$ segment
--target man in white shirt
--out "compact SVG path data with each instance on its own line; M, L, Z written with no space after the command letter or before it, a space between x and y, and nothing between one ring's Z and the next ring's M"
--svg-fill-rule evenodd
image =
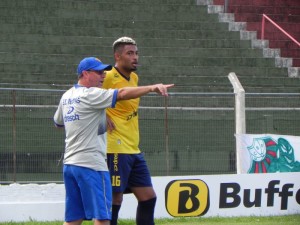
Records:
M83 220L90 220L94 219L94 225L109 225L111 218L112 195L110 177L106 162L106 108L114 107L117 100L126 100L140 97L150 92L155 92L164 96L168 95L167 89L173 86L173 84L158 84L146 86L134 87L129 87L118 89L111 89L105 90L100 88L105 77L105 71L110 70L113 66L102 63L98 58L92 57L87 57L80 62L77 69L78 77L78 83L64 93L61 99L57 110L54 116L54 122L57 127L64 127L66 136L65 142L64 166L63 171L66 194L65 225L81 225Z

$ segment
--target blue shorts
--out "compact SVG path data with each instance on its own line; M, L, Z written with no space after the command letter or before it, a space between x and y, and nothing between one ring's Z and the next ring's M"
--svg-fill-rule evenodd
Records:
M107 163L111 174L112 190L113 192L117 192L130 193L130 187L152 187L151 176L144 157L143 153L135 154L124 154L108 153L107 156Z
M111 220L112 194L110 178L108 171L97 171L87 168L78 166L70 165L64 165L63 171L65 188L66 190L65 218L65 222L69 222L81 219L86 220L96 219L101 220Z

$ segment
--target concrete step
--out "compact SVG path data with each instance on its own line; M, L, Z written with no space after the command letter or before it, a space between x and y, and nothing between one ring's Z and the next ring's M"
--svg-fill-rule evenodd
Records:
M74 85L77 81L75 80L65 84L55 83L34 83L30 82L24 83L4 83L0 82L0 88L22 88L43 89L47 89L64 90L68 89ZM176 85L171 92L175 92L186 93L186 92L193 93L197 92L202 93L233 93L233 89L231 85L227 86L215 86L211 85L207 86L195 86L197 85L190 86L180 85ZM263 87L257 86L244 86L246 93L300 93L300 88L298 87L274 86L276 87L267 86Z
M112 44L116 38L114 37L106 37L84 36L72 36L46 35L24 34L15 35L11 34L0 33L0 41L4 46L0 46L0 48L5 49L6 44L9 48L13 49L13 46L20 49L25 49L28 47L32 47L37 50L38 46L45 46L45 48L52 46L55 48L61 47L62 49L67 48L70 46L79 46L77 47L86 46L88 49L90 45L91 46L109 47L112 48ZM223 35L222 39L203 39L200 37L196 39L179 39L173 38L171 42L169 38L135 38L139 48L144 47L171 47L176 48L180 46L184 48L228 48L251 48L251 40L225 39Z
M193 58L195 57L175 56L140 56L139 60L141 64L145 66L150 65L158 65L171 66L180 63L181 66L237 66L235 65L244 66L251 66L266 67L270 67L275 65L274 59L270 58L246 57L229 57L231 58L223 57L201 57ZM79 61L84 55L60 54L54 54L50 55L46 54L35 54L25 53L21 54L5 53L0 53L0 61L3 63L10 63L15 62L29 64L35 63L36 64L53 64L53 65L62 63L65 64L72 64ZM101 58L104 62L112 62L112 55L102 55Z
M167 66L168 65L170 66L175 64L179 62L183 66L213 66L211 67L218 66L237 66L235 65L244 66L250 66L267 67L275 66L274 59L266 58L248 58L246 57L242 58L238 57L234 58L227 58L215 57L207 58L209 57L204 58L200 58L178 57L141 57L141 61L140 59L142 65L163 65Z
M239 39L239 32L229 32L227 29L225 24L222 24L225 26L222 32L215 32L212 25L211 29L207 30L202 27L202 29L195 30L190 27L190 30L179 30L170 28L166 30L159 28L156 29L152 28L145 29L127 28L106 28L100 29L88 28L64 27L55 27L33 26L23 25L25 26L11 26L8 24L0 24L0 27L3 33L10 34L16 34L20 35L29 34L43 35L74 36L83 36L107 37L111 37L130 36L136 38L161 38L190 39L188 38L195 39L200 37L203 39L224 39L224 36L229 39ZM208 27L209 29L209 22L202 26Z
M240 76L245 76L258 77L262 76L267 77L288 77L288 72L287 68L265 67L261 68L257 67L248 67L234 66L230 67L226 66L216 66L212 67L206 66L187 66L173 65L169 66L161 65L155 65L149 66L141 65L137 71L141 78L146 77L150 77L152 78L162 74L169 76L186 78L198 76L227 76L230 72L234 72ZM9 63L0 63L0 69L6 75L1 78L1 82L26 82L30 80L41 80L44 78L51 79L53 82L63 80L71 82L76 74L76 64L57 64L53 66L52 64L23 64L19 63L17 68L13 62Z
M281 56L285 57L300 58L300 48L296 49L283 49L279 50L281 51Z
M75 79L74 81L66 83L61 83L57 82L51 83L45 83L40 82L35 83L31 82L23 83L15 83L17 82L11 83L0 83L0 88L22 88L39 89L43 89L64 90L68 89L78 82ZM208 86L199 86L195 85L191 86L181 85L176 85L176 86L172 88L172 92L179 92L183 93L190 92L198 92L203 93L201 92L217 93L221 92L228 93L232 93L233 91L231 86L216 86L216 87L212 85Z
M172 76L168 75L170 76L166 76L148 77L150 76L145 77L141 77L139 81L140 85L145 85L154 83L158 82L165 83L173 83L177 86L202 86L207 87L212 86L216 87L218 86L222 87L225 86L229 86L230 88L230 82L227 77L228 76L193 76L195 77L190 76L188 77Z
M139 46L150 47L148 46L161 47L176 47L179 45L183 47L191 47L195 46L202 47L206 46L210 48L211 47L228 47L226 48L234 47L244 47L246 48L251 46L250 40L240 40L238 32L233 32L235 36L227 38L224 38L224 35L220 36L205 38L206 35L195 38L173 38L171 42L169 38L162 38L140 37L134 37L137 42ZM52 35L26 34L20 34L16 35L7 33L0 33L0 41L2 42L29 43L43 44L58 45L70 44L75 45L91 45L112 46L113 41L118 37L112 36L81 36L77 35L73 36L56 35ZM211 31L207 32L210 33Z
M204 6L191 5L169 4L154 4L151 2L139 4L121 3L116 4L111 2L94 2L90 2L87 4L83 1L70 1L71 5L66 1L59 1L63 4L67 2L66 6L51 2L49 5L36 2L36 5L30 6L16 7L10 4L4 5L0 7L1 14L4 16L9 16L13 15L21 18L28 17L33 14L38 18L42 17L47 18L73 18L78 19L79 13L82 20L89 19L93 19L99 23L103 20L110 20L114 18L110 15L116 15L116 20L120 18L119 22L126 20L134 21L141 17L143 13L144 13L144 17L142 17L145 20L164 21L174 19L177 21L185 20L190 21L196 21L198 16L201 18L201 14L207 13L207 8ZM130 13L128 13L128 8L130 8ZM120 17L124 14L124 18Z
M180 47L176 48L172 47L139 47L139 54L143 56L150 56L161 57L165 56L165 57L184 54L185 57L201 57L199 58L208 57L239 57L262 57L262 49L242 48L202 48L195 46L193 48L189 47ZM97 45L49 45L46 43L41 45L31 44L17 44L13 42L0 42L0 53L13 53L17 54L26 53L50 54L70 54L97 55L99 54L104 55L108 55L112 54L112 46L104 47Z
M227 76L179 76L166 75L162 76L158 76L154 77L148 76L140 76L139 85L147 85L155 83L174 83L177 89L179 88L188 92L189 88L192 87L204 90L205 89L211 91L220 88L227 88L228 90L232 88ZM251 77L241 76L239 78L242 85L245 89L250 89L261 88L259 89L277 87L289 89L289 88L298 89L300 88L300 79L298 78L272 77L254 76ZM17 83L21 84L26 83L29 79L32 84L42 84L65 85L71 85L76 82L77 77L75 73L69 74L55 75L41 76L38 74L23 74L19 73L14 75L14 77L8 77L0 81L3 83Z
M186 1L178 0L153 0L150 2L146 0L93 0L89 0L88 5L86 1L70 0L69 1L53 0L50 2L46 0L28 0L24 1L14 0L3 0L0 2L0 6L6 6L8 5L17 8L21 7L24 8L34 8L38 5L40 7L44 8L57 7L55 8L78 9L82 8L85 9L94 9L98 6L100 10L108 10L114 6L119 5L125 4L133 6L136 5L151 5L155 6L160 5L186 6L192 6L196 5L194 0L184 0ZM101 9L98 5L103 6Z
M269 41L269 47L272 48L283 48L294 49L298 49L299 47L298 45L291 40L273 40Z
M300 13L300 6L292 6L294 7L286 6L259 6L259 7L255 5L229 5L228 8L228 13L237 13L241 12L245 13L270 14L283 14L290 15L288 14L295 15L299 15Z
M292 35L295 34L300 34L300 27L298 23L280 22L276 23L283 29L287 32ZM247 30L250 30L261 31L261 22L247 22ZM281 31L278 30L278 28L272 25L267 23L265 27L265 32L276 32L280 33Z
M279 41L291 41L291 39L290 39L283 33L279 31L272 31L270 32L265 32L264 37L264 38L269 40L272 41L274 40ZM289 32L288 32L291 36L299 42L300 32L294 32L294 34L293 34ZM257 31L257 38L260 39L261 37L261 30Z
M227 76L221 76L213 77L209 76L187 77L161 76L153 78L147 77L143 77L140 82L143 85L154 83L158 81L158 80L163 83L174 83L175 85L179 85L183 84L186 86L191 86L195 85L200 86L212 86L216 87L231 86L229 80ZM246 77L244 76L239 78L241 83L244 88L257 87L263 88L266 87L274 87L279 86L289 88L300 88L300 78L289 78L267 77Z
M75 15L71 16L69 10L66 12L65 13L52 15L53 12L48 8L43 10L47 10L46 13L40 13L43 11L40 9L35 12L36 8L30 9L32 8L23 9L16 12L15 8L11 7L7 8L0 8L1 13L0 18L3 23L16 24L20 24L51 25L55 24L59 25L76 26L91 26L95 24L104 23L108 25L113 21L120 24L123 23L119 21L130 21L131 23L135 23L138 21L150 21L154 22L163 21L192 22L206 21L207 22L217 22L218 20L217 16L213 14L205 14L205 9L200 9L196 11L186 10L190 13L186 13L178 11L178 8L170 10L164 8L154 9L149 11L144 11L145 6L141 6L140 8L132 9L130 14L123 12L124 8L119 8L123 6L119 6L118 8L121 12L115 11L103 11L99 14L99 10L91 13L89 9L90 14L84 16L79 18ZM33 17L32 18L31 13L33 13L37 16ZM114 13L114 18L109 16ZM190 6L194 8L197 8L197 6Z
M55 28L59 31L59 30L63 30L73 32L80 30L94 30L94 27L98 27L99 31L97 32L103 32L108 29L127 29L142 30L146 28L150 30L165 30L163 31L172 30L184 30L188 31L207 30L211 30L228 31L228 27L225 24L217 22L203 21L191 22L185 21L179 22L181 21L154 21L138 20L133 22L127 20L121 21L108 20L101 23L97 21L93 23L84 21L80 24L61 21L60 24L56 21L46 24L38 24L16 23L18 24L2 23L0 24L0 28L4 30L18 29L21 34L23 29L29 32L35 33L34 31L39 28L49 32Z
M230 0L228 1L230 5L237 5L260 6L288 6L292 7L295 6L300 5L298 0L259 0ZM213 3L217 5L224 5L225 1L226 0L213 0Z
M84 45L66 44L54 44L42 43L38 45L33 43L26 43L4 42L0 42L0 51L1 53L20 54L24 53L25 54L31 53L35 54L39 54L58 55L56 54L65 55L65 54L72 55L80 54L83 55L112 55L113 51L111 46L101 46L100 43L92 45L87 45L89 44ZM149 48L142 48L143 52L148 52Z
M261 22L262 20L262 14L252 13L244 13L240 12L242 13L236 13L234 14L234 18L236 22ZM299 23L300 21L300 15L296 15L280 14L268 14L267 16L277 23L279 22L292 23Z
M10 82L12 83L0 82L0 88L18 88L35 89L42 89L59 90L66 90L76 83L76 82L65 84L60 84L50 83L52 84L46 83L32 83L28 81L29 82L24 83Z
M188 66L174 65L169 66L165 65L145 66L141 65L141 66L138 70L142 76L155 76L161 74L170 74L176 76L227 76L230 72L234 72L240 76L256 76L279 77L288 77L288 68L278 68L273 66L267 67L253 67L237 65L231 66L225 65L227 66L216 66L218 65L212 67L208 66Z
M300 58L299 57L297 58L293 58L293 67L300 67Z
M274 87L278 86L285 87L293 87L300 88L300 79L298 78L288 78L282 77L284 78L272 77L273 78L267 77L239 77L242 86L249 87L256 87L254 86L263 87Z

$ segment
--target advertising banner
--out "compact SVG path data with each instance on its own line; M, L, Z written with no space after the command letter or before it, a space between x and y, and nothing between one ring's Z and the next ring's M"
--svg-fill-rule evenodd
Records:
M300 172L294 172L292 173L277 173L255 174L210 175L202 176L186 176L154 177L153 182L157 195L157 203L155 211L155 217L161 218L184 217L216 217L251 216L267 216L296 214L300 213ZM131 194L124 196L123 205L120 212L120 217L127 218L135 218L135 211L137 204L135 197Z
M286 173L270 173L248 174L214 175L176 176L152 177L153 185L157 195L157 200L155 210L155 218L196 217L200 219L203 217L224 217L247 216L272 216L279 215L300 214L300 172L290 172ZM12 184L10 185L0 185L0 222L37 221L64 221L65 190L63 184ZM133 194L125 194L119 217L125 219L135 219L137 205L137 201Z

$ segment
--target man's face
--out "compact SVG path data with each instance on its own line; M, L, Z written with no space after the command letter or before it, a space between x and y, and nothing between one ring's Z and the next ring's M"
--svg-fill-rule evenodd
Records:
M90 70L85 72L87 72L87 73L89 85L91 87L102 87L103 82L106 75L106 71L100 70L102 71L98 71Z
M137 70L138 62L138 58L139 58L138 54L138 50L136 45L125 45L121 51L117 53L116 57L116 61L118 65L118 67L129 72Z

